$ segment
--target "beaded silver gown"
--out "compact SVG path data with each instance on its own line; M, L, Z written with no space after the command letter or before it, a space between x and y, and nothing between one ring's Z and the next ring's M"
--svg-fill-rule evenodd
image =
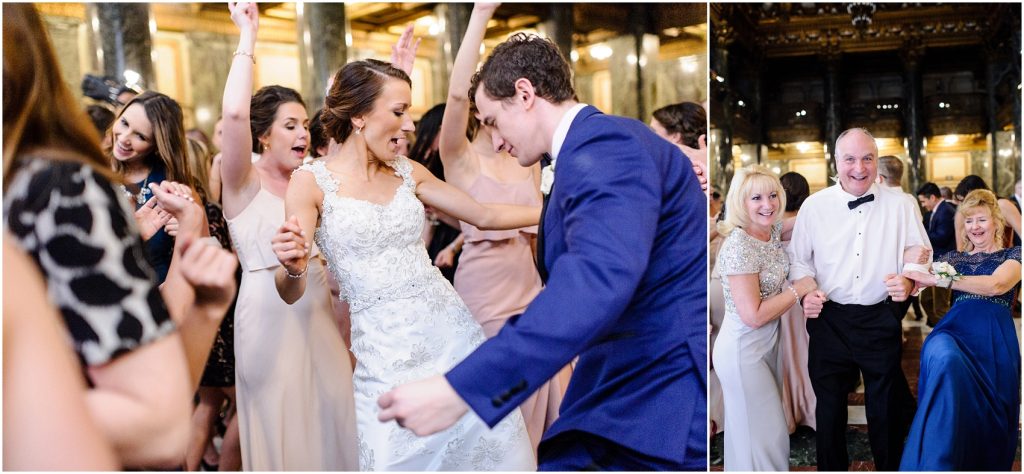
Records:
M782 223L773 226L769 241L765 242L753 238L740 228L734 229L723 242L717 262L724 292L726 313L712 354L715 370L721 383L725 410L725 427L724 468L728 471L787 471L789 467L789 438L781 398L781 375L776 370L779 330L779 319L774 320L755 329L743 323L736 309L729 280L730 275L757 274L762 300L783 291L789 269L789 260L780 240Z

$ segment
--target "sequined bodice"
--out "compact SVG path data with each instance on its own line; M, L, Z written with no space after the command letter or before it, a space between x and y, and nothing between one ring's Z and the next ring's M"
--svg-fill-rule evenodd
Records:
M1007 260L1021 260L1021 246L1016 246L989 253L983 253L969 254L965 252L948 252L935 260L949 263L960 273L966 276L977 275L991 275L1002 264ZM1008 307L1012 305L1015 288L999 296L985 296L953 290L953 303L966 299L978 299L993 302Z
M331 175L322 161L315 161L298 168L313 174L324 195L321 223L315 234L315 241L325 256L330 269L340 284L343 298L347 300L353 313L385 301L415 296L423 292L432 281L437 270L432 264L420 236L424 219L424 207L415 195L415 183L411 177L412 165L403 157L399 157L392 165L403 181L389 203L383 205L336 194L340 185Z
M737 311L732 296L728 275L757 274L760 288L760 297L764 299L779 293L783 289L789 270L789 261L784 248L780 240L782 223L773 226L769 241L765 242L755 239L739 228L734 229L726 238L721 246L717 260L717 264L721 275L727 314L737 316Z

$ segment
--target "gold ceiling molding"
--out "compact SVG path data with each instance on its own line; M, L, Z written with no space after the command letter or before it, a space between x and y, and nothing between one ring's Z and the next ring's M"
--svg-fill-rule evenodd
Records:
M774 4L768 7L761 5L713 5L711 10L718 36L716 40L721 44L728 44L735 38L765 51L767 57L779 57L816 54L823 51L842 52L867 52L900 49L910 44L926 47L942 47L980 44L999 26L1002 7L989 4L967 4L959 5L941 4L906 7L894 4L886 4L873 14L872 23L864 28L856 28L844 8L834 9L832 4L799 4L813 6L810 10L796 4Z
M238 30L231 21L229 12L202 10L195 8L196 4L177 4L153 3L150 9L159 30L183 32L199 31L232 36L238 36ZM288 43L295 43L297 39L296 25L294 21L261 16L258 40L265 41Z
M84 21L86 13L85 3L36 3L35 6L42 16L53 16L73 18Z

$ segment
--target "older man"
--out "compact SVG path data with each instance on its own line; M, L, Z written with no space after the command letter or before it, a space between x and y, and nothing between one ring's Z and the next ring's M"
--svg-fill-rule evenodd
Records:
M819 470L847 470L849 462L846 443L847 395L856 387L859 375L863 375L866 392L866 407L871 447L877 470L898 470L904 440L914 413L914 402L900 364L902 327L895 302L904 301L914 289L912 282L902 276L904 251L913 246L928 247L928 239L915 205L900 192L876 183L878 152L874 139L867 130L856 128L843 132L836 141L835 152L839 182L807 198L797 218L788 252L791 260L790 279L814 276L820 290L806 296L803 302L810 338L808 363L811 380L817 399L817 461Z

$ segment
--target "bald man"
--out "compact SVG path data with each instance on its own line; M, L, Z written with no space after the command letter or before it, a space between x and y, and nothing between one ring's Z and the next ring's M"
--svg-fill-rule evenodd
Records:
M788 251L791 263L790 280L812 275L820 288L802 300L810 337L808 360L809 373L816 398L816 438L818 471L847 471L849 463L846 441L847 415L847 395L856 387L861 374L865 385L870 444L877 470L898 470L905 437L914 414L915 404L900 364L902 328L897 303L906 300L915 288L912 281L902 277L904 251L913 246L931 247L915 204L900 191L876 183L879 156L875 140L867 130L856 128L842 132L835 144L838 183L808 197L798 215Z

